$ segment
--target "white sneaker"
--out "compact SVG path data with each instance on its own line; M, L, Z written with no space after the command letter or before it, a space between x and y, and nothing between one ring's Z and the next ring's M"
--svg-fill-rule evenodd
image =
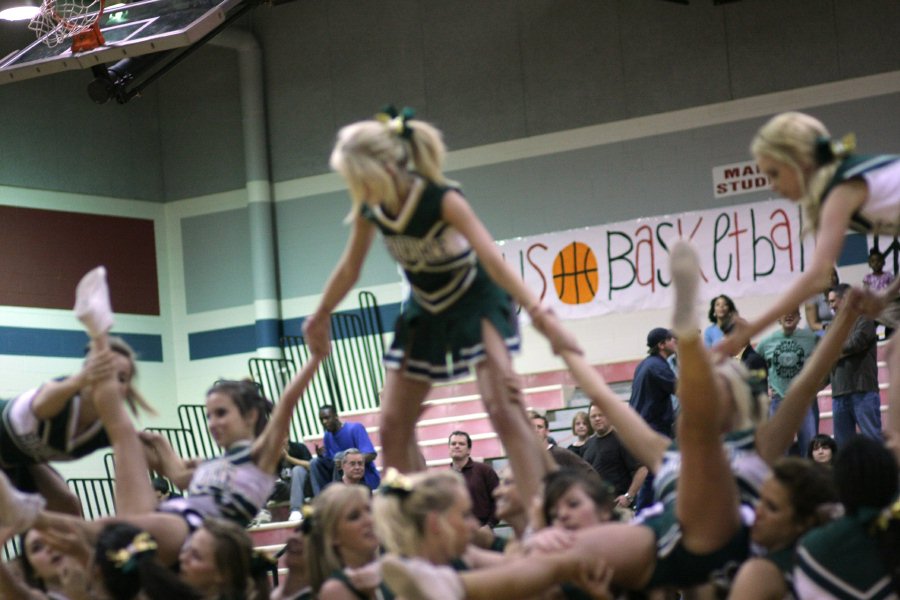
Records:
M109 291L106 280L106 272L105 267L100 266L88 272L79 282L76 289L76 300L74 309L76 316L84 325L91 337L94 338L110 330L114 322L109 295Z
M301 511L297 510L292 510L288 518L288 522L303 522L303 517Z
M266 509L261 509L254 518L253 521L257 524L262 524L271 523L272 519L271 513Z
M465 592L462 581L457 573L449 567L435 565L423 559L417 558L402 558L395 555L385 555L381 561L381 570L383 579L394 594L407 600L464 600Z

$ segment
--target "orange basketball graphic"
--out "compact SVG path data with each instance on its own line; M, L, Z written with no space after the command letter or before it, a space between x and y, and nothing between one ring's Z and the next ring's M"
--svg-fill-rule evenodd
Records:
M553 279L558 298L564 303L573 305L584 304L592 301L597 293L598 285L598 274L596 257L592 250L585 244L578 242L574 242L562 249L557 255L553 264Z

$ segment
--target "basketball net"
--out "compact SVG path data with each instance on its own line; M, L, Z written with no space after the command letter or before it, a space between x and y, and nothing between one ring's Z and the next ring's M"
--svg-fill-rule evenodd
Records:
M43 0L39 13L29 22L29 27L45 45L52 47L64 43L68 38L72 40L72 52L76 53L91 50L106 43L99 28L99 22L103 12L104 0Z

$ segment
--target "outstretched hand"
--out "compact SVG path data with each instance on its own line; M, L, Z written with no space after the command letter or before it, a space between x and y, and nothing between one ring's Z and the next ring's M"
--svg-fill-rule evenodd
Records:
M555 355L560 355L564 352L568 351L581 355L583 352L574 335L567 329L562 324L551 308L544 306L540 306L535 310L529 310L533 326L544 335L550 343L553 351Z
M900 276L893 281L889 287L879 292L853 287L848 290L845 295L844 305L849 307L856 312L871 319L877 319L888 305L897 298L898 289L900 289Z

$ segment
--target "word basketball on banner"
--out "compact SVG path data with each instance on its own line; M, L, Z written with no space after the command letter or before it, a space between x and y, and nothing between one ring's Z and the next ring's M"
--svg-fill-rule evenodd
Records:
M677 239L686 239L695 245L701 257L702 285L701 297L710 298L722 293L735 297L775 293L787 285L804 267L804 259L813 241L801 239L802 219L799 206L784 200L771 200L710 210L688 212L537 235L498 242L505 259L520 273L526 284L564 319L582 318L622 311L665 308L671 305L671 281L668 266L668 251Z

